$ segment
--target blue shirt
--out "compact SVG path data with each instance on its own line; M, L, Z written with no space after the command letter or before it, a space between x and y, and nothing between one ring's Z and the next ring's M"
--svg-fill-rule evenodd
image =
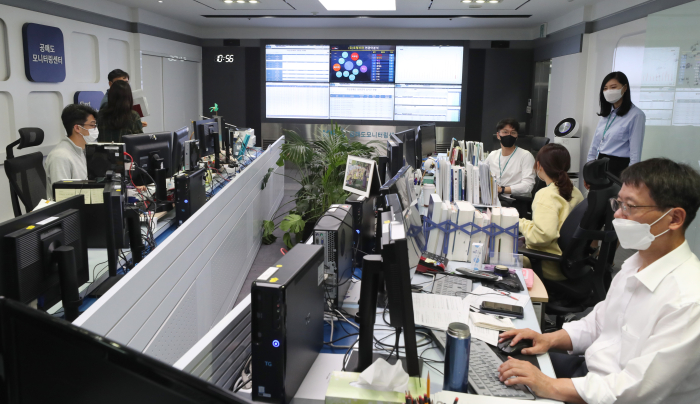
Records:
M624 158L630 158L630 165L640 162L643 141L645 132L645 124L646 118L644 112L634 105L632 105L628 113L623 116L618 116L614 108L608 117L601 117L597 126L596 131L587 156L587 161L596 160L599 153ZM608 126L607 132L604 130ZM605 135L603 140L604 131Z

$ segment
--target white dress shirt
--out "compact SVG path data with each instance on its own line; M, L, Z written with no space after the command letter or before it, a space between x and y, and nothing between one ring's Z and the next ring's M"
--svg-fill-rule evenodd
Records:
M586 364L589 370L588 376L572 379L578 394L588 403L700 403L700 262L686 242L638 273L642 261L637 253L627 260L613 280L605 300L597 304L592 312L581 320L563 325L572 340L574 354L585 353Z
M519 147L510 155L503 157L501 148L491 152L486 160L489 165L491 175L495 178L498 185L511 188L511 194L529 196L535 184L535 175L534 168L535 160L530 152Z
M72 140L66 136L62 136L61 140L48 155L45 160L44 165L47 178L46 184L47 188L47 198L53 200L53 189L52 184L58 181L70 179L81 180L87 180L88 176L86 158L84 149L74 144Z

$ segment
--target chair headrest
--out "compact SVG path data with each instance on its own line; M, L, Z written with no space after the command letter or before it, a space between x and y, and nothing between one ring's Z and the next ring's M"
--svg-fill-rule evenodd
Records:
M601 158L603 159L593 160L586 163L583 168L583 175L584 179L591 187L591 189L597 189L609 186L612 182L605 173L608 171L609 158Z
M22 128L18 130L20 137L20 143L17 149L22 149L26 147L31 147L41 145L44 139L44 131L39 128Z
M533 137L531 141L531 145L532 149L536 154L541 148L550 143L550 139L547 137Z

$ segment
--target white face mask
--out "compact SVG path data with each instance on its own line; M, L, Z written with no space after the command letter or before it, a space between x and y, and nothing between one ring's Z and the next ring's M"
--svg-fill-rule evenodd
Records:
M640 223L632 220L615 218L613 221L613 225L617 234L617 236L621 246L626 249L643 250L648 249L653 241L658 237L668 232L670 229L667 230L655 236L650 231L652 225L656 223L668 214L673 209L669 209L664 215L651 224Z
M623 97L622 88L618 89L613 89L602 92L606 101L612 104L616 103L618 101Z
M99 135L99 131L98 128L89 129L83 128L85 127L79 126L83 129L85 129L89 132L88 136L84 136L86 143L93 143L97 141Z

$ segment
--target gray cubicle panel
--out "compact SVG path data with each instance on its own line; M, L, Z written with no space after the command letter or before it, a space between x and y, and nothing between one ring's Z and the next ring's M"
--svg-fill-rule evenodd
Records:
M274 167L277 174L284 174L284 168L276 165L284 138L280 138L191 217L108 292L75 320L74 324L119 342L171 364L180 358L232 309L261 244L262 221L271 217L278 207L283 196L284 186L283 175L271 175L266 187L261 191L261 183L269 168Z
M249 295L241 302L175 363L174 367L184 371L229 391L240 374L251 351L251 303Z

